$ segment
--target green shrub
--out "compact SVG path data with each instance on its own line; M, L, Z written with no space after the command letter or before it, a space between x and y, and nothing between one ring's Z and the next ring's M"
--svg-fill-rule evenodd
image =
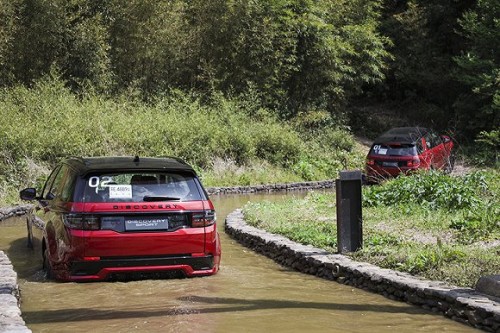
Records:
M500 204L498 200L498 192L499 174L495 172L474 172L465 176L455 177L434 172L417 174L407 177L401 177L378 186L374 186L364 190L364 207L390 206L398 207L400 211L407 211L406 216L415 211L415 207L421 207L425 210L435 210L444 209L454 213L449 225L452 230L458 231L457 236L462 244L468 244L481 239L486 240L490 235L498 237L500 233L500 222L498 218L500 214Z
M254 131L255 149L257 157L271 162L271 163L276 165L287 166L296 162L300 156L300 152L306 150L298 134L291 129L291 127L277 123L272 124L266 124L265 129L261 128L255 128Z
M483 205L474 207L469 210L464 210L459 216L452 219L450 226L450 228L455 229L459 231L459 238L463 244L468 244L480 239L487 239L489 235L493 235L500 236L500 205L497 200L490 202L484 202Z
M291 123L297 131L305 134L314 135L327 129L335 128L343 124L343 120L335 119L330 112L323 110L312 110L305 112L301 112L291 120Z
M0 89L0 106L3 118L0 124L0 151L14 161L31 160L38 164L47 165L48 169L63 157L72 155L81 156L119 155L126 156L177 156L191 164L205 176L212 186L242 185L333 178L344 164L340 160L356 160L355 153L348 151L351 138L348 133L327 127L321 135L331 139L321 140L298 131L295 127L276 118L271 111L264 109L253 100L236 100L217 94L203 98L177 90L145 103L134 89L114 99L91 93L76 95L70 92L62 81L52 75L37 81L31 89L22 86ZM21 171L14 173L9 165L3 174L14 179L3 178L6 185L2 189L0 202L12 201L18 190L18 184L28 183ZM215 161L231 161L235 166L214 170ZM0 172L8 164L0 162Z
M476 138L473 152L471 152L470 157L474 163L480 165L493 166L497 166L498 168L500 162L499 158L500 142L500 130L493 130L489 132L484 131L480 132Z
M477 205L481 202L479 195L481 191L487 191L484 173L477 172L460 177L455 177L437 172L421 172L410 176L400 177L378 186L373 186L366 189L363 194L364 205L368 207L384 205L399 205L412 203L425 206L431 209L445 208L446 209L458 209L471 208Z
M309 181L315 179L316 175L316 170L311 162L301 158L299 161L292 166L292 170L298 175L305 180Z
M331 128L325 128L323 131L319 132L317 136L315 137L315 141L319 143L323 148L333 151L344 151L348 152L352 150L354 146L354 140L352 136L346 130Z

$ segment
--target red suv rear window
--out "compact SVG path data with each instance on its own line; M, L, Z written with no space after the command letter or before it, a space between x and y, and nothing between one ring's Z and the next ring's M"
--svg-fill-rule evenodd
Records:
M374 144L370 150L370 154L374 155L391 156L417 156L417 147L413 144Z
M190 201L205 200L204 194L198 183L193 175L186 173L160 172L125 172L121 173L112 173L92 174L85 177L84 194L81 201L86 202L136 202L159 201Z

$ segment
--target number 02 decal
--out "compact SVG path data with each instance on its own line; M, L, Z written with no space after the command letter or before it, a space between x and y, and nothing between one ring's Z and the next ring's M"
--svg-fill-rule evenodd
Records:
M113 180L112 177L108 176L103 176L102 178L97 176L93 176L89 178L88 185L91 188L95 188L96 193L98 193L98 190L99 188L108 187L110 182Z

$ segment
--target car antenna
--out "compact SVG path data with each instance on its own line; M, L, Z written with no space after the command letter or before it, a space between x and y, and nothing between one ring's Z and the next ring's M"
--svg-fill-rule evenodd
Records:
M138 163L139 163L140 160L138 155L137 154L134 158L133 162Z

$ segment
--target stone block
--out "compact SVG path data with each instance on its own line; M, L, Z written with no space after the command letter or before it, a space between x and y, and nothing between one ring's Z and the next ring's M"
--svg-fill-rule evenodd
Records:
M489 275L487 276L482 276L478 281L476 285L476 291L481 292L481 293L500 298L500 275Z

